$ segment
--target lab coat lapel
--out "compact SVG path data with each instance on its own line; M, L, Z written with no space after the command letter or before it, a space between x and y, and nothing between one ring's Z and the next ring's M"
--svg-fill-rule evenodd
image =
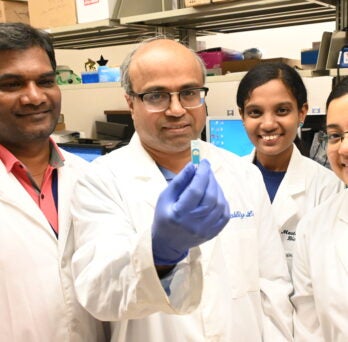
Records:
M157 165L141 144L138 136L135 132L129 145L128 157L130 165L129 169L136 183L136 187L137 191L144 201L152 207L150 208L155 208L159 194L167 187L167 183Z
M247 160L252 163L253 163L255 156L255 151L256 153L255 147L251 152L250 154L243 156L243 158Z
M12 206L19 208L25 214L30 217L31 221L36 222L38 226L42 228L48 230L51 236L55 238L55 236L50 227L44 215L40 209L33 200L24 188L19 182L13 175L12 173L8 174L5 167L3 163L0 162L0 178L1 182L0 191L0 196L2 200Z
M158 169L152 171L152 175L148 177L145 181L146 182L139 182L139 193L143 193L145 203L147 203L151 208L155 208L157 203L158 198L161 192L167 187L167 183L164 177L156 165L154 166Z
M60 259L63 256L67 241L71 228L71 223L70 200L71 196L76 179L76 170L71 170L71 165L66 161L64 166L58 169L58 211L59 233L58 243L59 255Z
M294 199L295 195L300 193L305 192L305 177L303 176L306 172L301 161L301 155L295 145L292 154L287 171L282 182L281 183L274 200L272 204L273 212L276 213L275 218L278 229L281 229L285 223L299 211L298 205Z
M348 195L348 190L344 190L344 193L342 193L343 199L341 207L337 215L337 225L335 229L335 240L336 248L339 258L348 274Z

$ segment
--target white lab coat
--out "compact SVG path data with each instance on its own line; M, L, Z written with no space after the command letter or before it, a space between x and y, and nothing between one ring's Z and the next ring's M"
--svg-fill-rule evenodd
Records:
M297 238L294 256L293 271L293 279L295 290L292 300L296 311L294 315L295 335L295 340L299 342L313 341L318 342L348 342L348 220L348 190L347 188L315 209L299 222L297 233Z
M58 172L59 241L56 237L43 213L24 188L11 173L7 173L4 164L0 161L0 307L0 342L88 342L105 341L102 336L101 323L97 323L77 302L71 279L71 257L74 245L73 236L69 230L71 222L71 216L69 211L71 194L74 182L81 174L86 165L83 160L63 151L66 160L64 165Z
M293 251L296 238L296 227L299 221L307 212L344 188L344 183L340 181L332 171L313 160L302 155L295 145L293 145L293 150L287 171L279 187L272 204L276 228L280 232L290 272L292 263ZM251 154L246 157L249 161L253 161L255 156L255 149Z
M83 306L99 319L114 321L112 341L123 342L187 342L216 341L223 342L292 341L292 307L288 297L292 290L279 235L271 224L271 209L261 175L255 166L228 152L202 141L201 156L209 160L231 208L231 220L219 236L196 248L191 249L188 257L178 264L174 270L169 296L164 290L154 267L151 244L151 226L158 196L168 184L156 164L142 147L136 133L128 145L96 160L85 178L78 182L72 207L73 211L76 248L72 263L77 295Z

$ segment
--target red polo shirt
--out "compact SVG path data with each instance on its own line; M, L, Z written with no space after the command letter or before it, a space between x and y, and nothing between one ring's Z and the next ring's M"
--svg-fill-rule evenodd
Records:
M4 164L8 173L12 173L22 185L42 211L53 229L58 235L58 208L56 207L52 185L53 185L53 171L64 165L64 159L58 147L54 141L50 138L50 144L51 154L49 164L45 171L41 187L40 189L31 176L26 166L22 163L8 150L0 144L0 159Z

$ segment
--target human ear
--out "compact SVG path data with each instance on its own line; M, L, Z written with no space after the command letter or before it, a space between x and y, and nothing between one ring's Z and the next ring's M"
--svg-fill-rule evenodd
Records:
M131 113L133 113L133 111L134 105L132 96L128 95L130 94L125 94L125 98L126 100Z
M304 103L302 107L299 111L299 126L301 126L301 122L303 127L303 124L307 115L309 107L308 108L308 103Z

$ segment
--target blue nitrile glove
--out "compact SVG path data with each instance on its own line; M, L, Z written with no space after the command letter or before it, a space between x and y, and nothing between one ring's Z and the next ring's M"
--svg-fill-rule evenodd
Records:
M201 244L216 236L223 228L229 220L230 216L229 205L225 198L222 190L218 184L207 160L202 160L197 169L190 163L170 182L168 186L160 195L156 206L154 220L152 227L152 247L155 265L171 265L175 264L186 257L190 248Z

